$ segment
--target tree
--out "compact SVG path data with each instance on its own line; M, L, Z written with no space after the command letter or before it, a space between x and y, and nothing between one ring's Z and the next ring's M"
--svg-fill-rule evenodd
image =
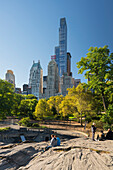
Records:
M32 94L25 95L25 98L28 99L37 99L37 97L36 96Z
M19 112L21 113L18 113L22 116L27 117L30 116L28 117L33 118L33 113L35 110L36 105L38 101L36 100L38 99L28 99L24 100L21 100L21 102L19 106Z
M101 121L111 126L113 123L113 104L111 105L109 105L108 109L105 115L104 113L101 118Z
M36 117L42 119L49 116L52 116L52 113L48 103L47 103L46 99L40 99L37 105L36 106L34 114Z
M51 108L54 113L52 114L56 114L59 115L59 106L63 99L63 96L61 95L59 96L51 96L47 102L49 104L50 108L50 110Z
M86 57L82 57L80 61L77 64L78 69L79 67L79 71L78 73L82 74L85 70L85 78L89 80L88 83L88 87L89 89L93 89L95 92L96 93L100 94L102 99L104 109L105 113L108 106L107 105L107 99L106 97L108 93L112 90L113 92L113 87L112 89L113 83L113 53L110 54L110 52L107 45L103 47L98 48L96 47L91 47L88 52Z
M0 118L2 119L6 117L7 115L11 115L12 108L12 104L14 100L14 88L12 84L7 82L8 81L1 80L0 78Z
M13 105L12 108L13 106L12 115L13 115L17 116L19 112L19 106L21 102L21 100L25 100L25 97L24 96L20 94L14 93L14 100L12 104Z
M65 97L59 105L59 112L61 116L62 117L67 118L74 113L75 108L71 102L70 98L68 97L70 96L65 96Z
M93 96L91 92L91 90L90 92L87 88L86 90L83 85L85 84L80 84L75 88L76 87L70 88L68 90L68 94L67 96L69 100L67 101L69 102L71 106L70 110L72 110L72 111L76 118L77 117L79 118L80 116L81 124L82 126L82 117L84 116L88 116L90 114L91 116L92 112L94 114L96 108L94 107L95 105L95 101Z

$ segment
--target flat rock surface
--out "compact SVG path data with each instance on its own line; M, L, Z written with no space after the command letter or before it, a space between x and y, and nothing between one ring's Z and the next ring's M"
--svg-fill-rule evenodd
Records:
M65 135L73 136L73 138L69 138L68 140L63 138L62 143L61 141L61 146L53 147L46 151L43 150L48 144L49 146L49 142L29 143L14 144L4 145L1 142L0 151L0 170L17 170L15 169L24 170L26 169L33 170L82 170L113 170L113 142L112 140L100 141L93 141L85 136L83 136L77 137L75 132L70 131L60 131L57 133Z

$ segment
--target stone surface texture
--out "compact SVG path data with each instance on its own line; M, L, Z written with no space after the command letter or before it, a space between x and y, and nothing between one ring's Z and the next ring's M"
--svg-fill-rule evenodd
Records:
M75 133L71 131L57 131L58 134L66 135L70 136L69 135L73 136L73 138L67 140L67 137L66 139L62 137L61 142L61 146L53 147L46 151L44 151L44 149L48 144L49 146L49 142L36 142L28 143L14 144L10 144L4 145L4 143L1 143L0 150L0 170L26 170L24 169L33 170L85 170L112 170L113 168L113 142L112 140L100 141L93 141L85 136L79 136L77 137L76 133Z

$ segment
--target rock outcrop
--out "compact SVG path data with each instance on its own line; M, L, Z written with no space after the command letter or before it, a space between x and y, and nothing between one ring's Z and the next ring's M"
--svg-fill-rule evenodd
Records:
M61 146L53 147L46 151L42 150L46 147L45 146L49 145L49 142L30 143L12 144L6 146L6 145L1 146L0 153L0 170L17 170L15 169L24 170L26 169L33 170L83 170L81 169L88 170L112 170L113 168L113 141L109 140L103 141L92 141L91 139L82 136L77 138L75 133L71 131L63 131L62 134L65 135L73 135L73 138L68 140L64 138L62 138Z

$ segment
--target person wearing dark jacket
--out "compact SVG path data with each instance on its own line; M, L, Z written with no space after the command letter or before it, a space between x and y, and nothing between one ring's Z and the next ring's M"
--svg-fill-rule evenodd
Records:
M108 131L106 135L106 139L112 140L113 138L113 133L110 128L109 130L108 128Z
M91 127L92 135L92 140L95 141L95 140L94 137L95 139L95 134L96 130L95 123L93 123Z

